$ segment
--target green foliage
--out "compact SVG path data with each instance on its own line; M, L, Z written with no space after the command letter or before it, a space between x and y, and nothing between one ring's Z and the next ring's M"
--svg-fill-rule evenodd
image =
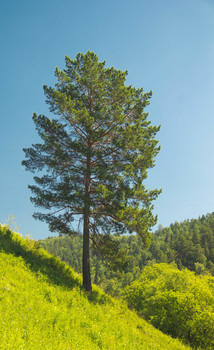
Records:
M141 319L133 312L127 309L126 305L107 296L98 288L94 287L92 294L88 296L81 286L81 278L69 267L43 250L36 241L24 239L13 233L6 227L0 227L0 312L1 316L0 327L0 349L5 350L72 350L96 350L100 349L107 350L164 350L184 350L189 348L163 334Z
M145 267L139 279L126 288L126 299L130 307L134 308L147 320L162 331L174 337L178 337L183 340L189 343L192 347L196 348L200 347L207 350L214 349L214 278L209 276L197 276L192 272L186 269L182 271L178 270L174 265L160 264L156 264L152 266Z
M214 274L214 212L198 219L186 220L181 223L175 223L166 228L160 227L151 237L151 243L150 247L146 247L139 236L135 235L114 236L114 242L117 242L119 251L125 251L125 255L129 260L123 260L126 264L125 270L121 273L115 270L113 265L113 270L108 268L112 265L107 265L107 261L103 261L91 246L91 269L92 281L101 286L104 290L112 295L123 295L124 287L132 282L140 276L140 272L143 267L149 265L156 263L176 263L180 270L186 267L194 271L199 275ZM73 267L77 272L81 272L81 265L82 237L65 237L51 238L41 241L41 245L52 254L59 257Z
M181 268L185 267L200 274L204 274L209 273L214 274L213 264L214 262L214 213L212 213L198 218L199 219L185 220L184 222L171 224L170 227L166 228L161 227L155 232L150 249L154 258L156 259L156 262L165 262L170 263L174 261L180 269Z
M127 72L105 67L105 62L99 62L98 57L95 53L89 51L85 54L79 53L73 61L66 55L65 60L66 68L62 71L56 68L55 74L57 81L54 88L44 86L46 101L55 117L51 119L45 116L34 113L33 120L42 142L24 150L26 158L22 163L28 171L34 172L39 171L43 175L34 177L35 185L29 187L33 195L31 199L34 204L48 210L35 213L34 218L47 222L51 231L61 234L74 234L73 222L75 217L83 221L83 282L87 290L90 290L89 237L93 243L94 248L106 256L108 260L113 260L114 267L123 265L124 255L117 248L117 242L113 242L110 233L122 234L135 232L140 235L144 242L148 245L150 237L150 230L157 220L153 215L153 201L159 196L160 190L147 190L143 183L147 176L147 169L154 167L154 159L160 148L155 138L160 127L152 126L145 109L149 103L152 92L144 93L143 89L125 85Z

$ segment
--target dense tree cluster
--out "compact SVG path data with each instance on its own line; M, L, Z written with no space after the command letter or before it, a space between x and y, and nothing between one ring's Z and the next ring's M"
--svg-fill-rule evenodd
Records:
M122 274L115 270L115 265L113 270L107 268L106 264L96 252L92 249L91 262L92 281L101 286L107 291L113 294L118 294L122 293L124 287L139 277L143 267L149 265L156 263L176 263L179 269L187 268L199 274L210 274L214 275L214 213L196 219L186 220L180 223L177 222L165 228L161 227L153 234L151 244L149 248L144 245L140 237L133 235L119 237L115 237L123 251L127 251L128 260L126 269ZM65 237L49 238L40 242L44 247L53 254L61 257L61 259L71 265L77 272L81 272L81 260L82 240L80 236L72 237Z
M162 228L161 226L153 237L153 241L150 247L150 251L158 263L159 262L175 262L179 268L185 267L199 274L210 272L212 274L214 274L214 213L201 216L199 219L185 220L184 222L171 224L169 228Z

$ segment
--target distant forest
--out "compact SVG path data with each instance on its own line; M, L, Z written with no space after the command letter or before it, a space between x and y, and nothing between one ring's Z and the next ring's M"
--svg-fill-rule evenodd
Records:
M167 227L163 227L160 225L157 231L151 236L151 244L147 249L144 245L140 237L136 235L122 236L115 236L115 239L119 240L121 248L127 251L128 258L128 263L124 272L112 271L104 260L92 249L91 252L91 269L92 281L103 288L107 292L113 295L122 295L124 287L132 282L140 276L142 267L156 263L175 263L179 269L187 268L197 274L209 274L214 275L214 213L211 213L198 218L199 219L186 220L180 223L176 222ZM78 272L82 273L82 236L63 236L61 237L50 237L44 240L39 241L44 248L55 256L59 256L62 260L66 262Z

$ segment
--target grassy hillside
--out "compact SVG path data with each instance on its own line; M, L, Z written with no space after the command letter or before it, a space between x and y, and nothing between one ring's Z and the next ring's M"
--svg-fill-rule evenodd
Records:
M199 275L208 274L214 275L214 213L210 213L197 219L186 220L180 223L176 222L165 228L161 227L152 235L150 248L145 246L141 238L137 235L132 235L114 236L114 239L120 242L121 249L127 251L128 263L123 275L119 275L115 269L111 270L99 256L91 245L91 272L92 282L98 285L109 294L116 296L123 296L124 287L140 277L141 271L145 266L149 266L155 263L170 263L175 262L179 269L187 268ZM60 237L51 237L40 241L41 245L54 256L58 256L72 267L75 271L80 273L82 270L82 236L66 236Z
M178 341L164 335L140 318L133 312L127 309L126 305L107 296L95 287L90 297L82 290L80 277L76 274L69 267L40 248L37 243L30 240L26 240L4 228L0 227L0 312L1 316L0 325L0 349L5 350L13 349L46 350L58 349L67 350L125 349L158 350L180 350L189 349Z

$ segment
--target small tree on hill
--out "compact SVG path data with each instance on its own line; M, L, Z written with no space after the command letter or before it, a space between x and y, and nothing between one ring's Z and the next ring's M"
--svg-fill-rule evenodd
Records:
M127 72L123 72L114 68L105 68L105 62L99 62L96 54L88 51L85 55L78 53L75 60L65 57L66 69L60 71L57 67L55 73L57 80L54 88L44 86L44 92L51 111L56 117L51 119L43 115L33 114L33 120L42 142L24 150L26 157L22 164L31 172L41 171L43 175L34 177L35 185L29 187L34 196L30 198L35 205L50 210L46 213L34 213L34 218L48 222L51 231L57 231L61 234L71 234L75 232L72 223L75 216L83 221L83 285L87 291L91 291L89 248L90 238L95 247L109 259L114 261L114 256L119 254L118 243L112 239L111 232L119 234L137 232L146 243L149 239L149 229L157 222L152 213L152 201L156 199L160 190L147 191L142 181L147 178L147 169L154 166L154 158L159 150L155 136L160 127L152 126L144 109L149 103L152 93L143 93L143 89L137 89L131 86L125 86Z

